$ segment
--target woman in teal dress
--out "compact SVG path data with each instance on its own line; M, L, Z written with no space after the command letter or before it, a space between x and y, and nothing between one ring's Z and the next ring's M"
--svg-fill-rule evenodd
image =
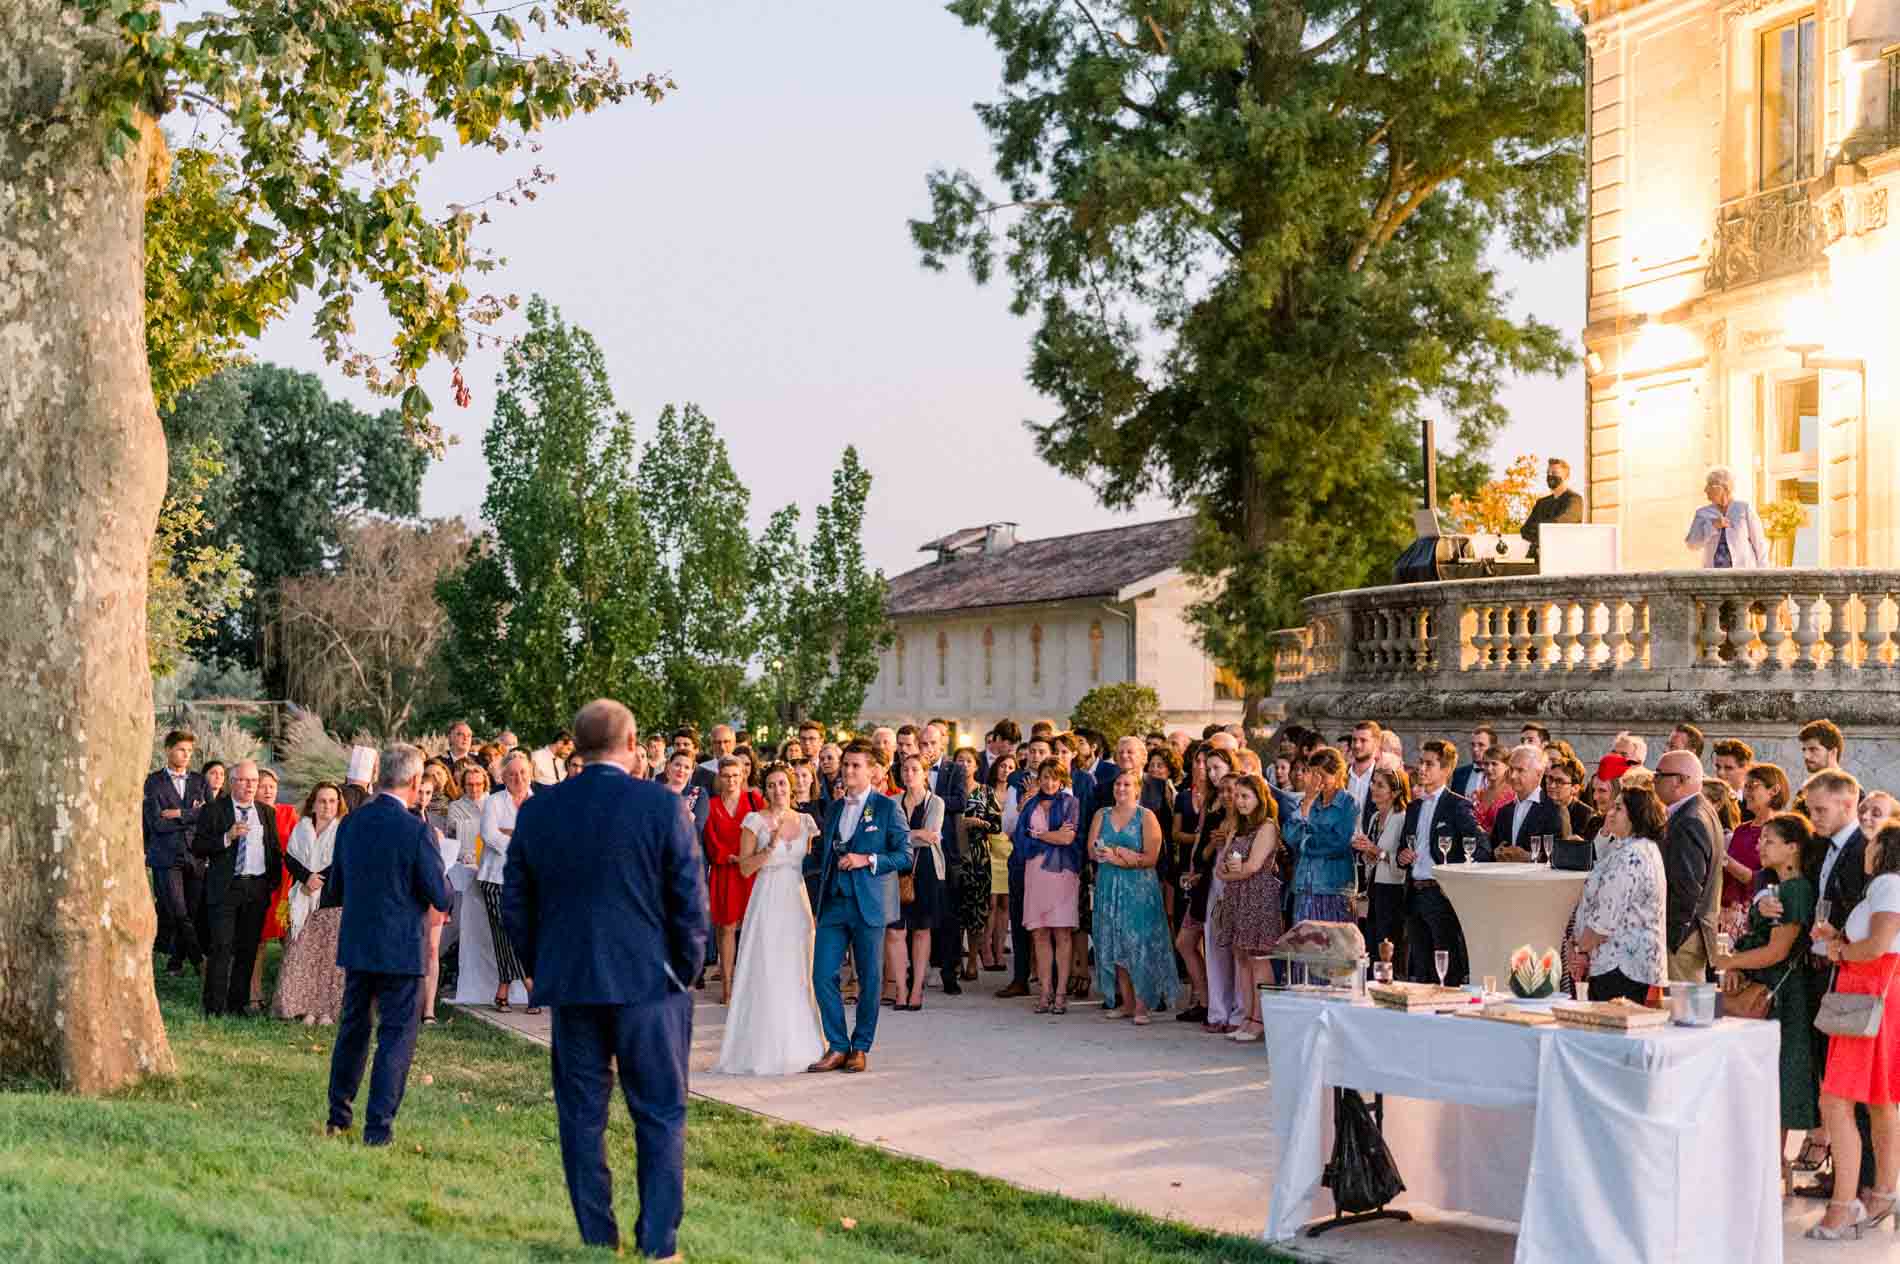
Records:
M1724 971L1727 990L1738 990L1746 982L1764 984L1773 994L1771 1019L1781 1024L1780 1075L1780 1119L1783 1130L1807 1130L1820 1125L1818 1106L1819 1079L1809 1032L1813 1011L1810 994L1813 978L1807 962L1807 948L1817 900L1817 876L1829 840L1815 837L1805 816L1781 812L1764 824L1759 837L1760 860L1776 888L1771 897L1755 902L1750 908L1748 926L1731 955L1714 959L1714 968Z
M1151 1008L1176 1001L1179 986L1160 886L1155 871L1162 854L1162 830L1154 813L1140 804L1140 774L1135 771L1121 771L1114 785L1112 807L1097 813L1091 826L1090 853L1098 867L1095 891L1094 926L1097 986L1105 996L1119 997L1127 1008L1105 1009L1104 1018L1118 1019L1132 1014L1135 1025L1149 1025Z

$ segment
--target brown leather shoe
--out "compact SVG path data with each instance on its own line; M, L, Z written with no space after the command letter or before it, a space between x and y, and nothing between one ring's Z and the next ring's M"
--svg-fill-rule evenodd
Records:
M866 1053L862 1051L853 1051L845 1058L842 1070L847 1073L860 1073L868 1070L868 1061Z
M806 1069L808 1073L817 1073L837 1071L843 1069L849 1069L847 1065L848 1060L845 1054L833 1051L826 1054L822 1059L809 1065Z
M1029 995L1029 989L1023 984L1012 982L993 994L1000 999L1006 999L1022 997Z

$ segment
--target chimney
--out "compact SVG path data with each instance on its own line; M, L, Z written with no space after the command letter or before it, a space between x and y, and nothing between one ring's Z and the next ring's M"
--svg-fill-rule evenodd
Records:
M1000 522L987 524L984 545L984 553L988 556L999 556L1016 545L1016 522Z

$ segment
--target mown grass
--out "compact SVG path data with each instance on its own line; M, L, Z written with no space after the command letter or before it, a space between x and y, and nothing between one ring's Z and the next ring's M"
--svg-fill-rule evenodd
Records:
M546 1052L466 1016L422 1035L392 1147L379 1150L321 1136L331 1032L259 1020L204 1019L197 1013L195 979L159 984L179 1073L106 1100L80 1100L17 1084L0 1093L0 1259L16 1264L128 1261L302 1264L371 1260L440 1262L598 1260L603 1255L580 1248L561 1176L556 1122ZM1040 1194L695 1100L689 1122L687 1208L680 1247L690 1260L879 1262L905 1260L977 1261L1262 1262L1284 1258L1251 1241L1188 1228L1107 1205ZM631 1127L618 1103L608 1140L623 1234L631 1242L635 1203Z

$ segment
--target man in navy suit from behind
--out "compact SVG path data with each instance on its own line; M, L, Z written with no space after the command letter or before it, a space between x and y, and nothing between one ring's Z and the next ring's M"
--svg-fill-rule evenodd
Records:
M640 745L633 715L618 702L597 699L580 710L571 729L586 765L580 774L539 792L521 807L507 857L502 905L505 930L534 983L531 1003L551 1007L551 1058L563 1167L581 1237L586 1244L619 1248L605 1135L615 1068L634 1124L640 1209L635 1229L636 1248L649 1258L673 1258L683 1210L687 1069L692 1023L691 983L700 973L710 926L700 849L681 798L664 786L630 775Z
M423 920L428 906L448 913L452 907L439 855L427 825L410 811L419 797L423 758L418 748L400 743L382 752L376 795L339 824L325 897L341 905L337 965L345 971L345 989L331 1065L327 1135L348 1131L367 1056L373 1003L377 1014L377 1045L363 1135L365 1145L387 1145L404 1090L416 1040L424 949Z

